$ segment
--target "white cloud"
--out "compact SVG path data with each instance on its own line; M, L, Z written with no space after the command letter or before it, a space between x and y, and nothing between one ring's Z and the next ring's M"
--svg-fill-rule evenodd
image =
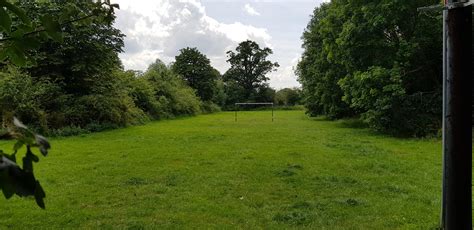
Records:
M222 73L226 71L229 66L226 62L226 52L236 47L238 43L247 39L254 40L263 46L271 47L271 37L266 28L260 28L238 22L230 23L222 23L207 15L204 6L198 0L143 0L139 2L126 0L114 0L122 7L117 13L116 26L126 35L124 52L120 57L126 69L146 70L147 66L158 58L168 63L174 60L180 49L187 47L196 47L211 59L212 64Z
M269 82L271 86L277 89L280 89L290 87L299 87L302 85L297 81L297 77L295 75L294 71L301 55L302 54L295 54L294 58L290 60L279 63L281 67L280 67L278 71L270 73L269 76L270 79Z
M256 10L249 4L247 4L249 3L245 4L244 9L246 13L252 16L260 16L260 13Z
M179 54L179 50L186 47L196 47L210 59L213 66L223 73L229 68L226 54L227 50L234 50L239 43L247 39L254 40L262 47L270 47L275 53L269 57L272 61L277 61L280 65L277 71L268 74L270 86L278 89L282 88L300 86L294 73L294 69L301 54L300 37L308 21L313 8L323 1L320 0L182 0L111 0L115 3L119 3L121 10L117 11L116 27L126 34L124 52L119 55L126 69L144 70L158 58L167 63L174 61L175 56ZM261 15L256 9L263 9L265 5L267 12ZM252 17L248 15L260 15L260 17Z

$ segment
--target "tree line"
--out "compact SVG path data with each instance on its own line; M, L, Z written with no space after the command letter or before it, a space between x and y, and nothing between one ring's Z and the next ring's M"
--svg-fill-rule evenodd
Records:
M277 101L277 104L287 106L299 103L299 89L284 89L277 92L268 86L266 74L279 65L266 60L272 52L269 48L261 48L254 41L244 41L233 51L228 52L231 68L223 76L211 65L209 59L196 48L183 48L173 63L167 65L158 59L144 71L124 70L118 54L123 51L125 34L113 27L115 11L120 6L107 0L67 1L58 0L38 1L18 1L0 0L0 139L16 139L12 150L0 151L0 189L7 199L16 194L21 197L33 196L39 207L45 208L44 199L46 195L33 170L33 164L40 160L40 155L46 156L51 146L47 139L38 133L64 136L142 123L151 120L213 112L230 108L234 102L253 101ZM17 153L25 150L24 154Z
M423 136L436 133L441 128L442 92L442 12L419 12L416 8L438 4L440 0L406 0L400 1L378 0L365 1L349 0L333 0L316 8L306 29L302 36L304 52L297 68L296 72L302 85L304 103L310 115L324 115L332 119L348 117L359 117L373 129L394 135L413 136Z
M78 12L70 9L79 9L83 12L96 12L97 8L92 1L69 2L65 4L61 1L17 1L14 5L24 10L30 23L41 25L45 28L54 27L49 31L40 31L36 40L29 35L34 30L21 31L24 23L22 18L10 13L10 23L1 30L2 38L8 38L0 46L6 55L0 57L0 113L3 126L10 122L14 116L41 133L53 135L72 135L87 131L95 131L129 125L138 124L151 120L219 111L223 109L232 109L235 102L272 102L276 100L281 105L293 105L299 102L299 89L285 89L278 93L268 86L266 74L277 69L278 65L266 59L273 51L268 48L261 48L256 42L248 40L239 44L235 51L227 52L231 68L222 74L212 66L209 59L196 48L189 47L181 49L174 62L168 65L158 59L143 72L139 71L125 70L118 56L123 51L125 35L113 26L115 16L113 11L100 12L96 18L84 14L81 21L70 23L52 20L57 18L66 20ZM29 34L21 39L15 39L15 33ZM19 40L30 41L22 44Z

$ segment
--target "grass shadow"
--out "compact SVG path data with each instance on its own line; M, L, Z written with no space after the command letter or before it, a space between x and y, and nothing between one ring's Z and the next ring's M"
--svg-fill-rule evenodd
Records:
M358 118L351 118L349 119L339 120L337 126L343 128L360 129L364 129L369 128L369 125Z

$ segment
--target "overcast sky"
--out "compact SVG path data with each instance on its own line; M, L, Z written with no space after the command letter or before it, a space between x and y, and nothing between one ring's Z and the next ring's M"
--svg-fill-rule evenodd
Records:
M226 51L235 49L237 44L247 39L255 40L262 47L270 47L274 53L270 58L280 64L278 71L270 74L270 85L276 89L299 86L293 70L302 52L300 38L309 20L313 9L325 0L111 0L120 4L115 25L126 35L124 52L120 57L126 69L144 70L158 58L168 64L173 61L180 49L187 47L196 47L203 53L209 57L213 66L223 73L230 67L226 62Z

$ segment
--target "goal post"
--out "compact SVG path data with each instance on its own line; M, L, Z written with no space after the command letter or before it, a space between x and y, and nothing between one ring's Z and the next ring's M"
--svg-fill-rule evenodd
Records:
M272 123L274 120L274 103L266 102L263 102L259 103L235 103L235 121L237 121L237 113L239 110L237 109L241 106L252 105L264 105L271 106L272 116Z

